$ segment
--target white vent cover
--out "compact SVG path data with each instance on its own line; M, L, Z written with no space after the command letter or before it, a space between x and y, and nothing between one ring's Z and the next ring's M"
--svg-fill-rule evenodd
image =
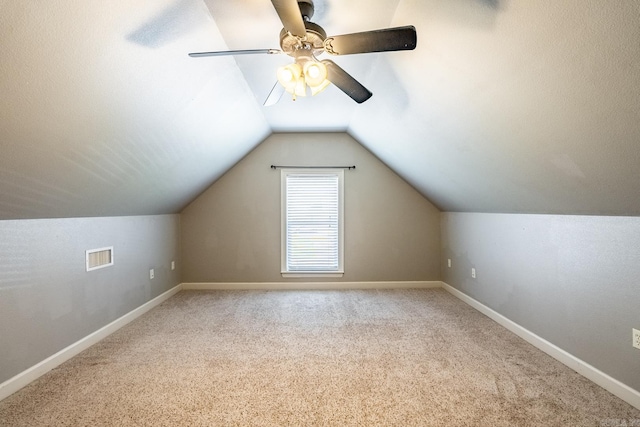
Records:
M86 271L90 271L110 266L114 264L113 251L113 247L104 247L106 248L101 248L89 250L86 251Z

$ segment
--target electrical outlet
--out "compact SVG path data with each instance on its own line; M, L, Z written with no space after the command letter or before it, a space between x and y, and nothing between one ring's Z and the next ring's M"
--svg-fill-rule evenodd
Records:
M150 269L149 274L150 279L154 279L155 274L154 273L154 269Z
M448 259L448 267L451 268L452 264L451 259Z
M171 261L171 270L175 270L175 261Z
M640 349L640 330L634 329L632 329L633 342L632 343L633 347Z
M475 279L476 277L476 270L475 268L471 268L471 277Z

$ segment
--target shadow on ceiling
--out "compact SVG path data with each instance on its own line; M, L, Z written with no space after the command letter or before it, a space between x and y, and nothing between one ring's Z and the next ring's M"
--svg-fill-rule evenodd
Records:
M428 4L421 4L420 7L424 7L426 12L437 19L441 19L457 25L484 30L490 30L495 28L497 17L506 10L507 6L508 0L449 0L445 2L431 2Z
M127 40L133 43L150 48L158 48L179 38L193 30L202 19L203 11L207 11L200 0L177 0L140 27L126 36Z

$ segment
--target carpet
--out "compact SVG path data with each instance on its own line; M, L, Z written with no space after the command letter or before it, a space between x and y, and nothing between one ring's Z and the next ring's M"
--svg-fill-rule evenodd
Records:
M542 352L441 289L391 290L284 291L183 291L0 403L0 426L284 426L288 425L391 426L587 426L640 424L640 412Z

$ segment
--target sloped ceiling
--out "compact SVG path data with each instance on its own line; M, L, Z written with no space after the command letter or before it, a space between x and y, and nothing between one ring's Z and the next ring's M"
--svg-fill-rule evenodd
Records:
M420 38L414 55L380 58L368 85L378 90L378 102L362 105L350 122L350 131L361 142L444 210L465 211L640 215L640 2L630 0L605 5L597 1L416 0L400 2L392 23L416 20Z
M275 81L275 69L289 60L281 55L189 59L187 52L230 49L277 48L281 25L269 0L175 0L104 3L76 0L45 2L0 0L0 219L176 213L272 132L347 131L443 210L460 211L640 215L640 23L640 2L621 0L610 5L594 0L529 1L497 0L316 0L314 20L331 35L411 24L418 30L418 47L415 51L345 56L332 59L369 88L375 96L359 106L333 86L314 98L285 99L270 108L261 106Z
M3 148L0 163L0 218L66 217L153 214L177 212L269 134L271 129L249 87L231 58L215 63L196 63L185 54L193 45L202 45L204 40L223 47L224 42L204 3L200 1L139 1L107 3L68 0L55 2L5 1L0 8L0 142Z

